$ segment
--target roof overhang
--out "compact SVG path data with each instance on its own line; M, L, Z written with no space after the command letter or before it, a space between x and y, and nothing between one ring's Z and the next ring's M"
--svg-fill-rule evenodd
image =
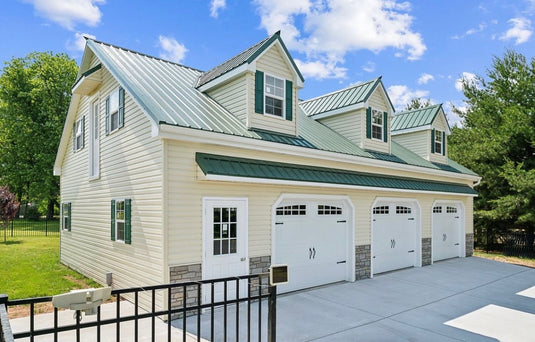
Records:
M308 186L336 188L349 188L353 189L421 193L427 193L447 195L477 196L477 192L466 184L451 183L434 181L426 181L414 178L379 175L348 170L336 169L305 165L283 163L218 155L208 154L197 152L196 161L207 180L289 185L300 186Z
M404 134L417 132L426 130L430 130L434 127L431 125L425 125L423 126L415 127L404 129L393 131L391 131L391 135L394 136Z
M98 65L90 69L83 73L81 78L76 82L72 89L72 93L77 94L84 95L88 95L92 93L102 82L102 78L101 71L102 64L98 64Z

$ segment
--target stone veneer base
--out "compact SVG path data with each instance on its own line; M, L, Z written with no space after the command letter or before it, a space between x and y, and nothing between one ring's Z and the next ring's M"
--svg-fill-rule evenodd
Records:
M473 255L474 247L474 234L472 233L467 233L465 239L465 252L466 257L468 257Z
M432 238L422 238L422 266L432 265L431 264L432 242Z
M355 248L355 272L356 280L366 279L371 277L371 245L357 245Z

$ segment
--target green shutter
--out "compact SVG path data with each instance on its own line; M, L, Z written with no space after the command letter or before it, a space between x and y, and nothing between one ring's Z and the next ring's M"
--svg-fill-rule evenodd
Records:
M435 129L432 129L431 134L431 153L435 153Z
M70 202L66 205L68 205L67 216L68 214L67 225L67 230L70 231L71 231L71 202Z
M110 131L110 112L109 114L110 108L110 103L109 96L108 96L105 101L105 131L106 135L108 135Z
M442 135L442 155L445 156L446 142L445 130L444 132L443 130Z
M76 120L73 124L73 152L77 151L76 150Z
M257 70L255 76L255 112L261 114L265 113L264 112L264 103L263 99L264 95L264 73L262 72Z
M115 241L116 237L115 239L115 200L111 200L111 240L114 241Z
M131 244L131 199L125 199L125 243L127 244Z
M119 119L119 128L124 126L124 109L125 93L123 88L121 86L119 89Z
M82 116L81 121L81 133L82 141L81 148L84 148L85 146L85 116Z
M366 110L366 137L369 139L371 139L372 134L371 123L371 107L368 107Z
M292 81L286 80L286 96L285 100L286 104L286 120L292 121L293 117L293 83Z
M388 114L389 113L385 112L383 114L383 141L386 142L388 141Z

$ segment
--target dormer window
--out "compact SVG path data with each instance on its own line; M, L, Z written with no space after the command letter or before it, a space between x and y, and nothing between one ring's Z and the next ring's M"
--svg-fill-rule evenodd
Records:
M383 117L383 112L381 112L375 109L372 109L372 138L375 139L383 141L383 124L384 126Z
M438 154L443 154L443 150L444 146L443 141L443 132L438 130L436 130L435 135L435 139L434 143L435 147L435 151L434 152Z
M284 109L284 104L285 84L284 80L271 76L265 74L265 86L264 91L265 101L265 114L276 115L274 116L283 117Z

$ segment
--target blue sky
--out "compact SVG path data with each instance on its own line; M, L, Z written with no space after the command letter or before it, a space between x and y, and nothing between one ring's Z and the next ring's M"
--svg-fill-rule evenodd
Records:
M300 92L300 98L307 99L382 75L389 94L398 111L413 97L429 98L434 103L444 103L451 124L459 120L451 111L451 105L463 108L463 97L458 80L462 77L471 79L476 75L484 76L491 66L493 56L502 57L506 49L513 49L530 58L535 55L534 32L535 0L498 0L494 1L440 0L397 1L387 0L186 0L179 1L161 0L3 0L0 24L0 61L6 61L14 57L22 57L33 51L66 52L80 63L83 47L83 35L88 35L102 41L170 60L203 70L208 70L280 29L283 39L305 78L305 87Z

